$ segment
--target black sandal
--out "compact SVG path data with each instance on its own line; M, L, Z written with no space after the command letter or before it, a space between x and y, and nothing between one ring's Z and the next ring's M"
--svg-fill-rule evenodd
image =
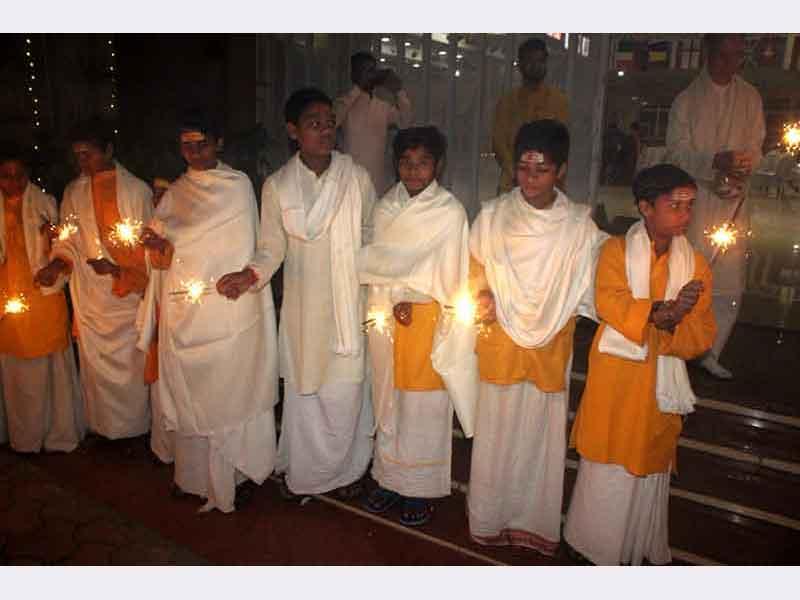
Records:
M349 501L357 498L363 494L363 485L361 479L354 482L336 489L335 492L336 496L341 500Z
M429 500L422 498L407 498L404 502L400 519L400 523L407 526L414 527L423 525L431 519L434 509L433 505Z
M384 513L401 500L403 497L399 494L381 487L378 487L370 493L364 503L364 508L371 513L376 514L380 514Z

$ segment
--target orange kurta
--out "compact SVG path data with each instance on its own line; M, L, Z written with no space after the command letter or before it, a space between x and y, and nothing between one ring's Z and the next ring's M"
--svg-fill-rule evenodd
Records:
M660 412L655 395L657 355L673 355L686 360L698 356L710 348L716 334L716 326L711 308L712 277L707 262L699 252L695 251L695 272L693 278L703 280L704 290L695 306L672 333L660 330L648 322L652 301L663 300L668 276L668 252L657 258L651 244L650 299L634 299L627 281L625 263L625 239L618 237L606 241L599 258L596 285L597 312L602 322L595 335L590 352L587 382L571 435L571 445L576 447L582 457L594 462L623 465L631 474L639 476L664 472L676 464L677 441L682 427L682 416ZM606 322L637 344L648 342L650 350L644 363L633 361L598 352L598 344Z
M431 359L434 334L441 311L438 302L429 303L412 303L411 324L407 326L396 323L394 330L394 387L399 390L418 391L441 390L446 388L439 374L434 370Z
M43 295L38 287L34 286L32 273L26 249L24 229L22 219L22 196L13 198L6 198L4 212L5 219L6 259L0 267L0 284L3 294L3 303L7 297L23 294L29 307L25 313L5 315L0 321L0 353L7 354L24 359L38 358L66 348L69 342L68 329L68 316L66 302L63 292L47 295Z
M115 246L109 242L108 235L112 231L114 224L122 220L117 203L116 190L116 170L110 170L98 173L92 177L92 193L95 216L104 246L113 260L120 268L120 277L113 277L112 293L120 297L124 297L131 293L143 294L147 283L147 276L143 245L137 245L132 248L125 246Z

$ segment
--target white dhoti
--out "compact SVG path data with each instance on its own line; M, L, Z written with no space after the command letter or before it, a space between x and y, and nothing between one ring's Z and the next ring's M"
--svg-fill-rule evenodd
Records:
M74 450L83 438L86 430L84 412L72 347L70 344L66 349L42 357L31 359L22 359L7 355L0 356L0 377L2 381L9 440L12 448L20 452L37 452L42 449L67 452Z
M564 539L576 550L597 565L641 564L644 558L653 564L660 565L671 562L671 555L668 543L668 526L669 472L653 474L643 477L634 476L619 465L599 463L581 459L564 530Z
M564 471L567 441L566 433L568 405L567 392L545 393L528 381L506 386L481 382L467 502L470 532L473 539L483 544L524 546L550 556L554 554L559 544Z
M352 483L360 479L365 473L372 454L372 407L362 382L355 383L345 382L323 384L315 394L300 394L286 381L276 471L286 473L286 481L290 490L297 494L321 494Z
M164 408L159 387L156 383L151 386L151 419L150 442L151 451L164 463L173 463L175 459L175 432L168 429Z

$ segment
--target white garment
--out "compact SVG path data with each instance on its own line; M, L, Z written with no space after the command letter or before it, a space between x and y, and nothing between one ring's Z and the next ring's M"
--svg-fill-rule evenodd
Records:
M79 336L80 375L89 427L93 431L112 439L136 436L147 432L150 426L149 391L143 380L145 355L136 348L136 318L141 298L135 292L121 298L112 293L112 279L110 275L98 275L86 261L101 255L110 258L101 240L95 216L91 177L81 176L70 183L65 190L61 210L62 221L74 213L78 219L78 232L65 240L54 240L51 256L68 259L74 267L68 279ZM152 213L151 191L145 183L116 162L116 198L121 218L147 223Z
M525 546L552 557L560 540L561 513L567 440L566 435L568 404L568 390L552 393L543 392L527 381L511 385L497 385L481 381L476 430L473 446L467 505L470 533L474 540L484 544Z
M210 474L221 473L220 477L209 477L206 510L217 508L225 513L233 510L234 493L232 471L234 467L255 482L262 483L274 467L275 443L273 407L277 400L277 350L274 308L269 288L255 287L234 302L217 293L215 287L195 305L171 293L182 290L182 282L192 279L208 282L244 268L254 256L258 239L258 218L254 192L246 175L218 162L217 168L204 171L189 170L171 185L160 201L151 226L175 246L170 268L161 272L159 285L148 286L139 346L143 351L149 347L154 329L156 300L159 305L159 378L156 383L166 428L182 438L193 436L206 438L208 451L202 459ZM176 474L182 469L181 454L176 452ZM160 298L155 297L160 286Z
M175 459L175 431L168 429L169 425L166 418L159 387L155 381L151 386L150 393L152 419L151 419L150 442L151 451L164 463L173 463Z
M335 103L336 124L343 132L343 151L352 156L353 160L367 169L378 194L383 194L391 183L390 179L386 174L386 146L388 128L395 124L398 128L407 127L411 120L411 103L405 90L400 90L397 95L397 106L364 91L356 85L348 93L338 98Z
M470 236L470 249L474 257L484 265L488 283L494 295L498 323L517 345L527 348L541 347L549 343L576 313L597 320L594 309L593 284L599 248L608 236L599 230L590 217L590 207L572 202L559 189L553 205L547 210L536 209L527 203L518 187L486 203L473 224Z
M50 451L70 452L76 448L85 435L86 425L72 346L68 345L65 349L38 358L23 359L8 355L0 355L0 379L3 391L10 444L13 449L20 452L38 452L43 448Z
M324 383L315 394L299 394L287 380L285 387L283 407L276 471L286 473L286 481L290 490L297 494L321 494L350 484L360 479L365 473L372 454L372 425L373 421L371 405L363 383Z
M641 565L644 558L654 565L663 565L672 561L668 541L668 512L670 473L666 472L637 477L627 472L624 467L612 464L597 463L581 458L564 529L564 539L576 550L597 565L617 565L622 564Z
M298 154L265 181L262 191L262 214L259 250L249 264L259 277L258 285L265 285L283 261L284 288L279 331L280 375L304 394L315 393L324 382L360 382L364 376L364 344L360 329L363 313L355 265L355 254L361 245L362 231L370 221L374 197L374 189L365 170L343 155L334 152L330 167L319 177L304 165ZM305 228L314 223L314 232L299 227L305 218ZM350 231L351 241L342 238L343 231ZM303 206L308 213L303 217L299 214Z
M684 415L693 412L696 398L691 388L685 361L675 356L659 355L657 359L656 376L656 396L661 412ZM643 220L639 220L626 232L625 253L626 275L634 299L650 299L651 242ZM695 272L694 249L684 236L676 236L671 239L668 260L668 275L664 300L674 300L683 286L691 280ZM600 338L598 349L601 352L629 360L644 362L649 350L647 342L642 345L636 344L607 323Z
M461 294L468 294L469 254L469 231L466 213L460 202L434 180L427 188L415 196L410 198L403 183L396 184L374 208L374 242L361 249L358 258L360 282L370 284L368 311L379 310L388 315L392 314L393 305L401 301L438 302L443 311L436 328L431 356L434 369L441 375L467 436L472 437L478 383L477 358L474 351L476 328L471 324L464 324L454 318L452 309ZM378 428L386 430L382 419L391 408L396 390L391 386L377 385L372 388ZM379 350L379 345L373 344L372 361L374 380L379 382L389 376L384 370L393 371L393 348ZM401 298L410 294L417 295L421 300Z
M687 238L709 261L714 250L705 238L704 231L731 220L737 201L721 199L714 191L715 172L712 166L714 154L728 150L748 152L755 170L760 163L765 132L764 116L761 96L753 86L736 75L724 90L717 90L705 68L686 89L677 96L670 110L666 141L668 151L665 160L683 168L697 180L698 190ZM723 349L736 318L746 280L746 264L747 240L741 237L738 243L717 258L713 268L714 287L713 296L722 302L714 302L714 313L718 326L718 332L711 352L718 358ZM750 205L746 199L735 221L736 228L745 233L750 227Z

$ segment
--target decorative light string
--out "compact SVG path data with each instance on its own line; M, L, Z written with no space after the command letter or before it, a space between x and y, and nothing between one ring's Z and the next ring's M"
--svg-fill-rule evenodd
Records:
M116 119L119 113L118 77L117 62L117 51L112 34L107 40L106 47L107 45L107 75L110 79L110 97L106 108L109 113ZM119 133L118 129L115 124L114 131L115 135Z
M35 156L34 165L38 164L41 150L40 140L42 128L42 104L40 100L41 83L43 78L39 76L38 64L39 60L35 53L33 34L25 34L23 47L25 68L25 87L31 110L32 142L32 148ZM41 176L36 176L35 181L46 191L43 185Z

